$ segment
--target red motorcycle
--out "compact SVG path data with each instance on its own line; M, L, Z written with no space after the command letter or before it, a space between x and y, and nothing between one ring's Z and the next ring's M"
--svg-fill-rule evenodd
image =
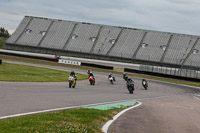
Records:
M90 85L95 85L95 78L92 76L90 76L89 79Z

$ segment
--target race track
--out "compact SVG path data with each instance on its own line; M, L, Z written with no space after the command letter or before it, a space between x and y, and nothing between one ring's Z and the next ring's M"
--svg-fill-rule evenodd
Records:
M112 86L107 79L107 74L94 72L96 79L96 86L90 86L88 80L78 81L76 88L68 88L68 82L62 82L51 83L41 82L0 82L0 117L22 113L38 111L57 108L67 107L91 104L106 102L135 99L140 101L143 103L140 107L131 110L124 114L110 126L109 131L117 133L128 132L132 133L133 131L137 133L148 132L148 133L179 132L181 133L186 132L200 132L200 97L194 94L200 93L200 90L197 88L167 83L156 81L148 80L149 86L148 90L144 90L141 84L141 79L133 78L135 82L135 89L134 94L129 94L122 76L116 76L116 82ZM34 66L46 67L60 70L69 71L70 69L60 67L39 65ZM87 74L86 72L81 70L76 70L75 72ZM24 63L27 65L34 65L32 64Z

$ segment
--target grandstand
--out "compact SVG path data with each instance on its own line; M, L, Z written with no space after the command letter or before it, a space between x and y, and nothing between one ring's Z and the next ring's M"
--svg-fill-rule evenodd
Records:
M155 65L180 67L183 68L200 68L200 55L199 51L200 47L200 36L188 35L174 33L154 31L123 27L112 26L79 22L70 21L46 18L27 16L26 15L16 30L6 42L5 48L12 50L28 51L42 53L55 54L73 56L93 58L119 61L135 63L139 63Z

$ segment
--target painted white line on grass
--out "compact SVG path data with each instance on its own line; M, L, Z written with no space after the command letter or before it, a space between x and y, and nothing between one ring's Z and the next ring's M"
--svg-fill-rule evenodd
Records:
M1 119L5 119L9 118L22 116L35 114L49 112L57 111L69 109L78 108L83 107L94 106L99 105L112 103L121 102L130 101L135 99L129 99L127 100L113 101L109 102L105 102L92 104L83 105L77 106L66 107L60 108L51 109L38 111L23 113L17 114L5 116L0 117L0 121Z
M137 100L138 104L136 105L123 110L113 117L113 119L106 122L103 126L101 130L103 131L101 132L107 133L109 126L120 116L124 113L129 110L137 107L141 105L142 105L142 103L138 101Z

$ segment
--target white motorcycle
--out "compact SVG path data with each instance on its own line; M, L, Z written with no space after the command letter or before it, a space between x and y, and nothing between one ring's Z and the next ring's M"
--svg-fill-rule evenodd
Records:
M148 87L148 85L147 81L143 79L142 82L142 84L145 89L146 91Z
M110 78L109 76L109 80L111 84L114 84L115 80L115 77L111 76Z

